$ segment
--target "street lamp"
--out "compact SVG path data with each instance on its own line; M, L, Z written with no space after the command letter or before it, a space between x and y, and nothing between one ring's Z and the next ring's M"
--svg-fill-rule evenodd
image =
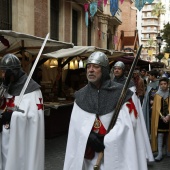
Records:
M160 35L159 33L157 37L156 37L158 46L159 48L159 52L158 57L159 61L161 60L160 56L161 58L160 53L161 46L163 39Z
M159 33L157 37L156 36L158 47L159 45L159 53L160 55L160 50L163 39L162 38Z

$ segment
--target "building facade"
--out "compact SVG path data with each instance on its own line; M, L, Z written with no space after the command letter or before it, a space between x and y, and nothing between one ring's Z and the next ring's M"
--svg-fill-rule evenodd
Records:
M164 0L158 1L160 0L154 0L151 4L147 3L144 6L142 10L138 12L138 20L137 18L138 24L138 28L140 37L139 40L142 45L143 43L143 50L142 48L141 58L145 60L152 61L156 61L156 60L155 56L157 55L159 51L156 37L157 37L160 32L160 30L162 30L164 26L164 24L166 24L170 21L169 16L170 18L170 1L168 0ZM166 10L165 14L160 16L160 18L157 17L152 15L152 11L154 8L154 4L161 2L162 2L162 5L164 5ZM161 46L161 51L163 51L164 45L165 47L164 41Z

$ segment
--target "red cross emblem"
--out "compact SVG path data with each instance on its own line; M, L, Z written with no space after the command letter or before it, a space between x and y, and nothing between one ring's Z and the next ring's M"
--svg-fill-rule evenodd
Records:
M135 118L139 117L138 116L138 113L134 104L132 100L133 99L129 99L126 105L128 107L130 115L132 112L133 110L134 112Z
M42 98L39 98L40 102L40 104L36 104L38 108L38 110L42 110L41 109L43 110Z

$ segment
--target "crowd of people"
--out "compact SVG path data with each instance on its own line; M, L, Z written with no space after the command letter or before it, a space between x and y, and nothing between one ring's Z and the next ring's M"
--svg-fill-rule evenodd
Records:
M107 56L101 52L94 52L88 57L86 68L86 74L88 81L87 85L75 93L75 100L71 117L67 144L64 167L64 170L71 170L75 169L90 170L97 167L101 170L112 170L116 169L123 170L147 170L148 163L156 161L157 163L163 159L163 146L165 146L167 156L169 156L170 135L169 131L170 111L169 79L162 74L161 76L157 70L146 71L145 69L140 70L135 68L132 78L129 83L127 92L114 125L113 128L109 129L111 120L114 116L115 107L119 104L119 98L121 95L122 89L127 79L125 75L125 64L120 61L116 62L111 70L109 68L109 64Z
M147 170L148 163L156 161L158 162L162 160L165 154L170 157L170 99L169 80L165 74L161 74L156 70L150 71L135 69L132 77L127 87L126 94L122 94L123 89L127 79L125 75L125 64L120 61L116 62L110 72L108 57L103 52L94 52L88 57L86 68L86 73L88 84L76 92L74 104L71 116L67 144L64 165L64 170L92 170L94 167L101 170ZM18 108L15 104L20 100L21 91L27 79L26 73L22 70L20 61L14 54L7 54L2 59L0 63L0 67L2 75L2 83L0 87L0 108L1 112L0 123L0 152L0 169L5 170L44 170L44 127L43 100L39 84L31 78ZM118 99L123 96L123 101Z

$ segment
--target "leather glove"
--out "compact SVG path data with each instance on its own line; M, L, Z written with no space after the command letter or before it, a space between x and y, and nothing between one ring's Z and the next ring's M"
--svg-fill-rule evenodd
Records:
M9 111L11 112L8 111L6 111L2 113L2 125L4 125L9 124L9 128L6 129L9 129L10 128L10 124L11 118L13 112Z
M95 152L99 152L103 151L105 147L103 143L104 137L103 135L100 135L94 132L91 132L88 139L87 144L92 147Z
M5 72L5 76L3 80L3 85L6 87L8 87L11 82L12 82L14 78L14 74L12 70L11 69L7 69Z

